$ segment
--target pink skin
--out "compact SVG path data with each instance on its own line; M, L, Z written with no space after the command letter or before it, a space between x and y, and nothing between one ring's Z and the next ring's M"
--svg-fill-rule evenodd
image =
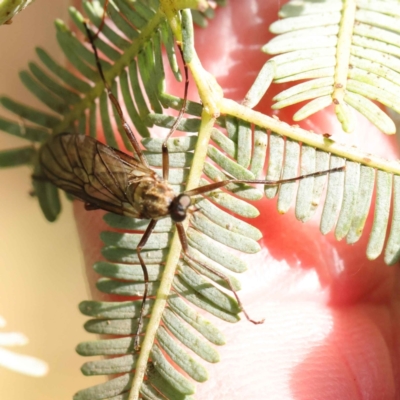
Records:
M331 233L323 237L318 230L318 221L302 224L295 220L292 211L283 217L276 212L275 201L263 200L256 203L261 215L252 221L263 233L264 237L260 242L263 251L256 255L246 256L250 269L242 276L243 286L240 296L249 314L256 319L266 318L264 325L254 325L245 320L233 325L210 318L226 334L227 344L220 348L221 363L206 366L211 374L208 383L198 385L196 397L200 399L337 400L388 400L400 398L399 360L400 356L400 291L398 266L387 267L381 257L372 262L367 260L365 254L368 235L373 216L372 212L363 236L357 244L352 246L336 241ZM232 1L229 8L221 9L207 31L197 30L196 45L204 67L216 76L227 97L240 101L250 86L260 68L267 58L259 49L271 36L267 31L268 25L277 18L278 1L249 0L245 2ZM393 140L382 134L362 117L358 118L360 126L353 135L345 135L329 109L300 125L316 132L330 132L335 140L361 146L365 151L389 158L397 158ZM86 261L88 278L92 286L98 277L90 266L101 258L98 232L106 228L101 219L103 212L85 212L82 203L76 201L75 212ZM257 109L271 115L271 98L284 87L273 86ZM296 106L278 113L280 119L290 122ZM93 289L94 299L106 299L110 298ZM182 85L174 91L180 94Z

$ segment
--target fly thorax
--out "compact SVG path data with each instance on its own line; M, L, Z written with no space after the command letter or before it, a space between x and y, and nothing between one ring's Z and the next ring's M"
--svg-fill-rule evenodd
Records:
M140 183L137 186L134 195L134 201L140 206L142 218L157 219L166 216L170 213L169 208L172 201L176 196L170 185L167 182L151 178L146 179L142 179Z

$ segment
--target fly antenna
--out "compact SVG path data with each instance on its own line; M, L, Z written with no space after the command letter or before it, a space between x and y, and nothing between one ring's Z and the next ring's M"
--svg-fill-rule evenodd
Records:
M221 181L211 183L203 186L192 189L184 192L184 194L189 196L193 196L206 193L226 186L231 183L240 184L240 183L251 184L262 184L271 186L276 185L293 182L307 178L316 177L327 174L332 173L344 171L346 168L345 166L341 166L330 169L302 175L296 176L296 177L277 180L247 180L229 179Z

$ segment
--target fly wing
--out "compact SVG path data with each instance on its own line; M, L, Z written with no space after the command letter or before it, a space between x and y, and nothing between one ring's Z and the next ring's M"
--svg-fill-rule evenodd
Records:
M101 143L89 136L64 133L53 137L40 150L40 163L44 174L53 184L78 198L99 208L119 214L140 218L139 206L134 203L127 195L127 190L130 182L137 181L145 177L155 178L155 172L148 168L138 161L124 153Z

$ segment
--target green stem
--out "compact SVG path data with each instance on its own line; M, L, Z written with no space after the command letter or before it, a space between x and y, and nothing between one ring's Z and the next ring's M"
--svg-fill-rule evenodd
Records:
M241 105L230 99L222 99L220 103L221 114L225 114L235 116L248 122L263 128L268 129L278 134L318 149L331 153L336 156L343 157L351 161L357 162L370 167L380 169L389 173L400 174L400 165L397 160L389 161L378 157L371 154L367 154L354 147L339 144L328 138L288 124Z
M167 19L173 33L178 43L182 43L182 33L181 20L178 11L184 9L193 9L203 11L205 11L209 6L206 0L160 0L160 8L165 15Z
M174 35L176 40L180 43L182 42L182 33L180 17L177 11L179 11L175 7L173 0L160 0L160 9L164 14Z
M335 104L335 111L342 124L344 131L351 132L353 129L352 119L346 117L347 112L346 111L347 107L344 99L346 91L350 61L352 39L352 35L355 21L356 5L356 0L345 0L343 3L342 18L340 24L340 28L338 36L338 41L336 49L336 57L337 63L335 67L335 71L334 90L331 96L334 104Z
M177 264L179 260L181 251L181 245L177 231L173 237L163 275L146 332L137 363L134 377L129 397L129 400L138 400L140 390L145 374L156 334L159 328L161 320L168 297L171 292L171 288L175 273ZM187 190L198 186L202 173L207 154L208 145L215 119L211 117L203 110L202 119L192 165L187 183ZM186 230L189 222L187 218L184 224Z
M342 17L338 37L338 41L336 49L336 55L337 63L335 69L335 78L334 91L331 97L341 103L344 102L344 98L349 68L350 53L353 29L355 20L356 4L355 0L345 0L343 6Z
M201 101L203 105L203 110L213 117L217 118L220 114L219 103L223 96L223 92L216 80L214 76L204 69L194 47L194 38L193 23L191 13L187 10L182 11L182 21L179 20L179 27L175 19L177 14L172 13L172 10L165 7L174 0L162 0L162 7L179 46L183 49L184 62L190 71L197 87Z
M199 93L199 95L205 111L210 115L216 118L220 115L220 108L219 103L223 97L223 93L222 89L217 82L214 76L204 69L195 51L193 53L191 62L187 63L187 65L191 72Z

